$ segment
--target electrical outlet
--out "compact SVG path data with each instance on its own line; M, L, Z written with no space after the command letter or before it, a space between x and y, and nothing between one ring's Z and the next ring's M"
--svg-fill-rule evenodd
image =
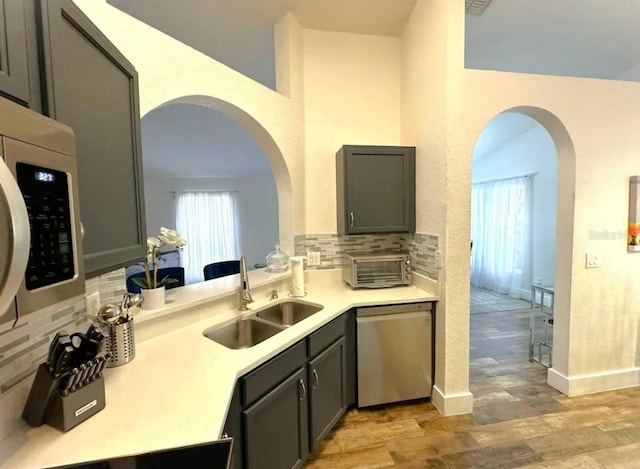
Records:
M542 278L540 277L535 277L534 282L534 284L539 286L542 285Z
M595 268L599 267L599 258L597 253L593 252L587 252L585 256L585 268Z
M307 252L307 265L312 266L316 266L320 265L321 261L320 260L320 252L316 252L311 251Z
M98 311L100 307L100 292L95 292L85 296L85 313L93 315L97 315Z

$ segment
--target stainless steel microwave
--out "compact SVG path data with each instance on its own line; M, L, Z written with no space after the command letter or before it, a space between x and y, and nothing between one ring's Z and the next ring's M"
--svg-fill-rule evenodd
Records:
M69 127L0 97L0 221L0 257L8 260L0 270L0 324L15 321L20 316L79 297L85 292L79 205L75 136Z
M397 250L389 250L385 251L345 251L344 255L346 262L343 272L343 280L353 288L381 288L406 285L410 285L412 280L410 256L408 252Z

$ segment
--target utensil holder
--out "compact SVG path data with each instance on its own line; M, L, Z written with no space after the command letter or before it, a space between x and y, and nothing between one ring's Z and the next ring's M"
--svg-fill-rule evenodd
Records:
M111 353L111 357L105 366L110 368L126 364L135 357L135 343L133 318L131 318L123 323L109 325L105 327L105 350Z

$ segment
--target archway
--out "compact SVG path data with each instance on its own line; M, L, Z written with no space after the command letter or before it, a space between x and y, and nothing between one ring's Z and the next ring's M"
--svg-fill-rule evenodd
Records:
M293 217L294 211L292 181L284 157L274 139L260 122L246 112L235 105L216 97L199 95L192 95L175 98L166 102L145 113L142 118L157 109L175 104L189 104L201 106L217 111L238 123L248 134L252 136L266 157L271 167L275 181L278 202L279 240L285 250L293 253L294 221Z
M545 109L529 106L519 106L504 110L496 116L503 116L509 113L532 119L532 132L543 132L555 148L557 181L554 188L556 192L555 241L551 247L556 252L552 260L555 273L553 280L554 295L553 316L553 342L552 355L548 357L553 367L543 373L546 383L563 391L554 383L552 370L557 370L564 375L568 366L568 357L569 339L572 251L574 224L575 152L568 132L558 117ZM519 358L529 358L529 337L513 349L521 353ZM531 284L546 283L533 274L523 284L525 292ZM522 310L523 321L527 321L526 312ZM517 138L523 140L527 130ZM545 190L543 186L537 190Z

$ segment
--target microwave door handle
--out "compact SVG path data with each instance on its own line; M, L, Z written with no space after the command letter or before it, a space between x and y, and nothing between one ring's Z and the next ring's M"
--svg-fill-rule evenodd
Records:
M8 252L9 263L4 288L0 288L0 314L4 313L10 306L23 281L29 256L30 236L30 229L27 209L18 185L0 154L0 196L5 200L0 202L7 205L12 238L9 243Z

